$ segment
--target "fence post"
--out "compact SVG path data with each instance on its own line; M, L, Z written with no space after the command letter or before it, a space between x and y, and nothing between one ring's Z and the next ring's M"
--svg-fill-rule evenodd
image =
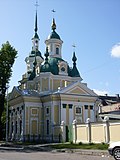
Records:
M91 143L91 125L90 118L87 118L86 122L87 124L88 137L88 142Z
M62 120L61 125L62 137L62 142L66 142L66 128L64 120L63 122Z
M72 123L73 127L73 143L76 143L77 139L77 123L76 119L72 121L74 122Z
M110 141L110 137L109 124L109 117L107 116L104 117L105 126L106 130L105 128L105 143L109 143Z

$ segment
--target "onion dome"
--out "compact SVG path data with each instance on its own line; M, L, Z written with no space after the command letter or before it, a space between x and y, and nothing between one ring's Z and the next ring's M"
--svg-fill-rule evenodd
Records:
M45 62L41 67L41 72L51 72L51 67L48 61L49 52L48 51L48 47L46 47L46 53L44 54L46 58L45 57Z
M76 66L77 56L76 58L75 53L74 51L72 60L73 62L73 67L71 71L71 76L74 77L80 77L79 71L78 70Z
M64 60L58 57L52 57L49 59L49 63L51 66L51 73L55 75L58 75L59 73L59 62L64 61Z

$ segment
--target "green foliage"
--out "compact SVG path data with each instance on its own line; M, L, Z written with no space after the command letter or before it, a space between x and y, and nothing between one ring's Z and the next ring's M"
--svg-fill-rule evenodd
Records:
M2 46L0 50L0 130L2 131L4 129L2 128L3 126L2 122L3 122L5 121L4 111L5 107L5 95L7 87L8 82L9 83L12 73L12 68L15 61L15 59L17 55L17 51L11 46L9 42L4 43L6 44L2 44ZM2 133L1 131L0 134L0 140L2 135ZM3 121L1 122L1 119Z
M14 63L17 53L17 51L11 46L9 42L4 43L6 44L2 44L2 47L0 51L0 85L3 84L4 84L8 83L12 74L12 67Z
M79 141L79 145L82 145L84 143L80 142Z

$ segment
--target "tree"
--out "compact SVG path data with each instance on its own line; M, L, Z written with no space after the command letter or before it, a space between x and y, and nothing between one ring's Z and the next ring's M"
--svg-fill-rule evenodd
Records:
M11 75L12 75L12 67L15 61L15 59L17 55L17 51L12 47L8 41L4 44L2 44L2 46L0 50L0 139L2 139L2 122L1 120L4 109L5 95L7 88L7 84L9 83Z

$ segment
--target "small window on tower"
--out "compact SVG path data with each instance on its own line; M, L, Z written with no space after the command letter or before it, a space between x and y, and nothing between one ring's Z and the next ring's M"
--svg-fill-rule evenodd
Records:
M59 54L59 48L57 46L56 50L56 54Z
M51 43L49 50L49 52L52 52L53 48Z
M49 107L47 107L46 110L46 114L49 114Z

